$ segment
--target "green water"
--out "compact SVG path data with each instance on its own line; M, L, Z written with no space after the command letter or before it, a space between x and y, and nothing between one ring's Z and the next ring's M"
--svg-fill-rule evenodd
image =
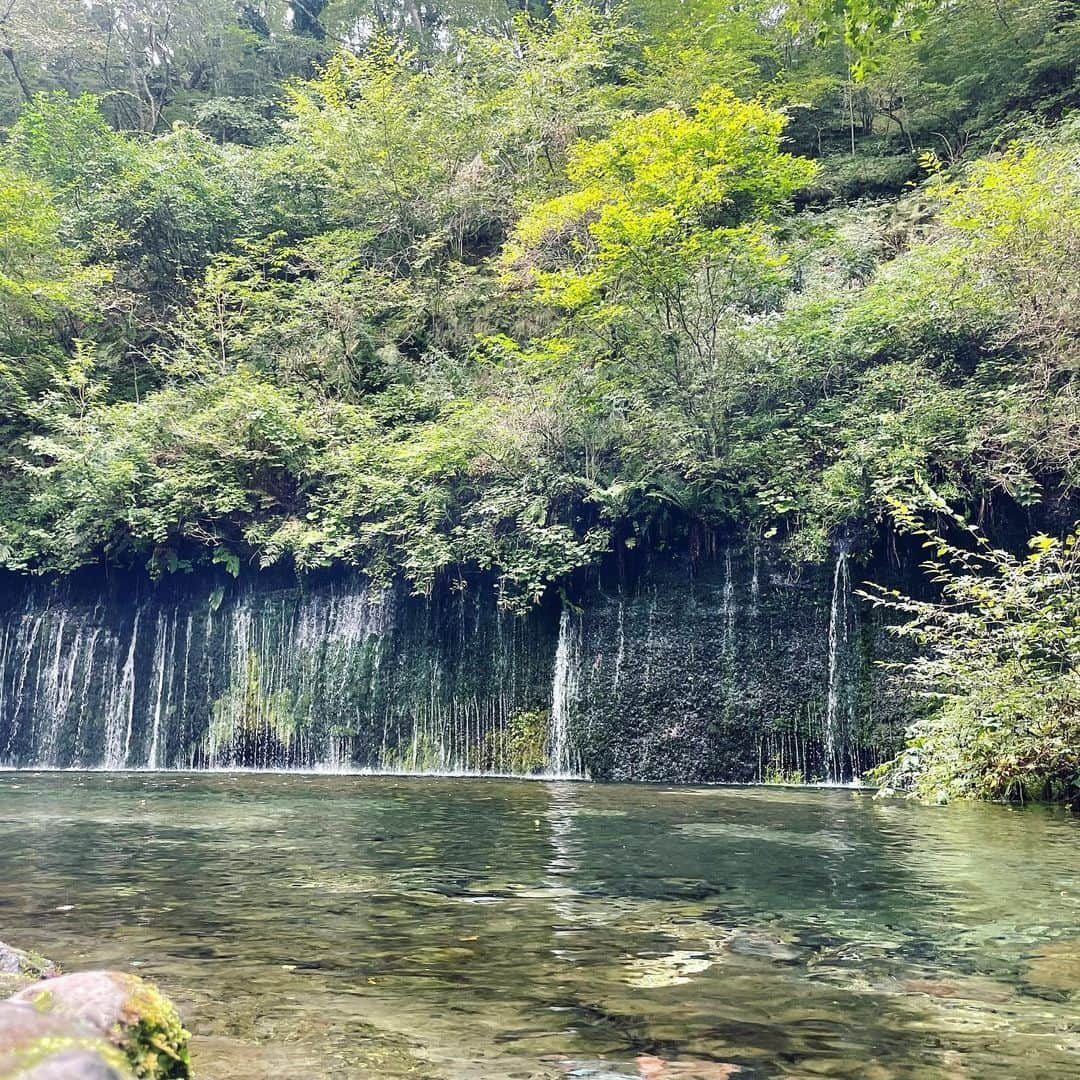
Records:
M287 775L0 773L0 938L44 952L69 967L128 967L153 977L178 1001L192 1030L197 1076L205 1080L320 1077L644 1078L648 1080L717 1080L741 1066L740 1077L993 1078L1080 1076L1080 821L1058 813L982 807L927 808L846 791L589 785L560 783Z

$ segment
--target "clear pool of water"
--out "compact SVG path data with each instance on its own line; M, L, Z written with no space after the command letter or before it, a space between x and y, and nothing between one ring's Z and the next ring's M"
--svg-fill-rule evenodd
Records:
M39 950L70 968L115 967L148 974L178 1002L192 1031L196 1076L202 1080L311 1077L556 1078L712 1080L723 1077L995 1078L1080 1076L1080 821L1064 813L991 807L930 808L849 791L719 788L268 774L0 773L0 940Z

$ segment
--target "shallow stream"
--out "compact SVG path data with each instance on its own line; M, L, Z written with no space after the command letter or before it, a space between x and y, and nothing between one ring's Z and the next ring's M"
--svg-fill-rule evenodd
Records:
M845 790L724 788L282 774L0 773L0 939L41 951L71 969L104 966L135 970L156 979L179 1004L191 1030L199 1080L381 1077L714 1080L724 1077L996 1078L1080 1076L1080 821L1063 813L984 807L930 808Z

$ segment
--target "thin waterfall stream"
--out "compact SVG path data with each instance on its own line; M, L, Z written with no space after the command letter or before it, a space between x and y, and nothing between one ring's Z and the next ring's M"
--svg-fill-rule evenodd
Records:
M836 555L828 631L828 678L824 724L824 756L827 782L834 784L841 783L846 777L845 768L853 705L851 661L851 643L853 611L848 550L842 546Z
M580 763L572 749L571 740L571 715L578 686L577 667L573 618L568 608L564 607L560 615L559 628L553 670L550 718L550 729L548 763L548 775L562 778L582 775Z

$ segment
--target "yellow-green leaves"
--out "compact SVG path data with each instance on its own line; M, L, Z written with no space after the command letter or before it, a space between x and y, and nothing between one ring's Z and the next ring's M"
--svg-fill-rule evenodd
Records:
M734 278L775 273L780 264L767 242L769 217L814 176L814 164L781 151L784 115L758 102L741 102L729 92L715 86L705 93L691 113L671 106L619 123L606 138L580 142L571 149L567 172L572 189L531 209L518 224L503 261L509 270L538 285L546 300L573 311L603 303L609 316L620 311L613 298L622 286L676 303L680 289L712 262L732 266Z
M1080 174L1075 143L1066 138L1055 145L1016 144L998 158L978 160L963 181L939 185L945 230L938 244L938 290L945 286L974 304L994 310L1002 323L1001 342L1021 342L1033 347L1038 361L1050 371L1075 367L1075 354L1080 335L1080 225Z
M65 246L59 238L61 216L50 191L42 184L12 170L0 167L0 311L9 306L37 316L46 315L54 306L83 307L88 304L91 287L109 278L105 269L91 270L81 265L78 253Z

